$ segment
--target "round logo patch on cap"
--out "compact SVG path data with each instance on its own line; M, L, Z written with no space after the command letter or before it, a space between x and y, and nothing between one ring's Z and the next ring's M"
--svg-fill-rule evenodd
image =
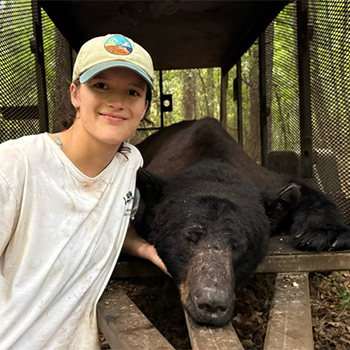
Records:
M114 35L106 40L104 46L107 51L113 54L120 55L129 55L133 50L132 45L128 39L121 35Z

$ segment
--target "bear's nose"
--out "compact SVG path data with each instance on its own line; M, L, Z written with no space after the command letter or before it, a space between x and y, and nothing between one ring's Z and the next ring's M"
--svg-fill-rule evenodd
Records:
M196 292L195 298L195 302L198 308L199 309L206 313L217 314L225 313L229 307L229 294L222 289L205 287Z

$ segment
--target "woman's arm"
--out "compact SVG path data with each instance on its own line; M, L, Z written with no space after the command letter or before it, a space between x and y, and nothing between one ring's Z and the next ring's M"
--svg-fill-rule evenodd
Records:
M150 261L160 268L164 272L169 275L165 265L158 255L154 246L150 244L145 240L139 236L134 228L130 225L128 229L122 250L123 253L133 256L145 259Z

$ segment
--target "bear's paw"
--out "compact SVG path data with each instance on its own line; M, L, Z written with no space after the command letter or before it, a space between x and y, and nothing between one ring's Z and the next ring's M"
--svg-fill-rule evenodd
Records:
M345 250L350 249L350 230L347 226L341 225L329 224L329 225L318 227L305 227L295 233L296 244L298 248L302 250L313 251Z

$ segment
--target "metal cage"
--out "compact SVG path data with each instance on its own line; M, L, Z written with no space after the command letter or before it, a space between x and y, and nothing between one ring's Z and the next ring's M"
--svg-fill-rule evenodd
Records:
M274 171L287 173L306 178L334 199L340 207L346 222L350 224L350 124L348 115L350 90L350 33L349 28L350 4L346 1L311 1L291 2L274 20L246 53L241 58L233 69L235 77L235 101L221 99L225 103L233 103L238 110L234 117L222 117L225 127L234 130L247 153L258 162ZM0 142L30 134L60 129L62 102L67 96L75 53L67 41L36 1L0 1ZM222 106L224 112L233 110ZM248 106L242 114L242 105Z

